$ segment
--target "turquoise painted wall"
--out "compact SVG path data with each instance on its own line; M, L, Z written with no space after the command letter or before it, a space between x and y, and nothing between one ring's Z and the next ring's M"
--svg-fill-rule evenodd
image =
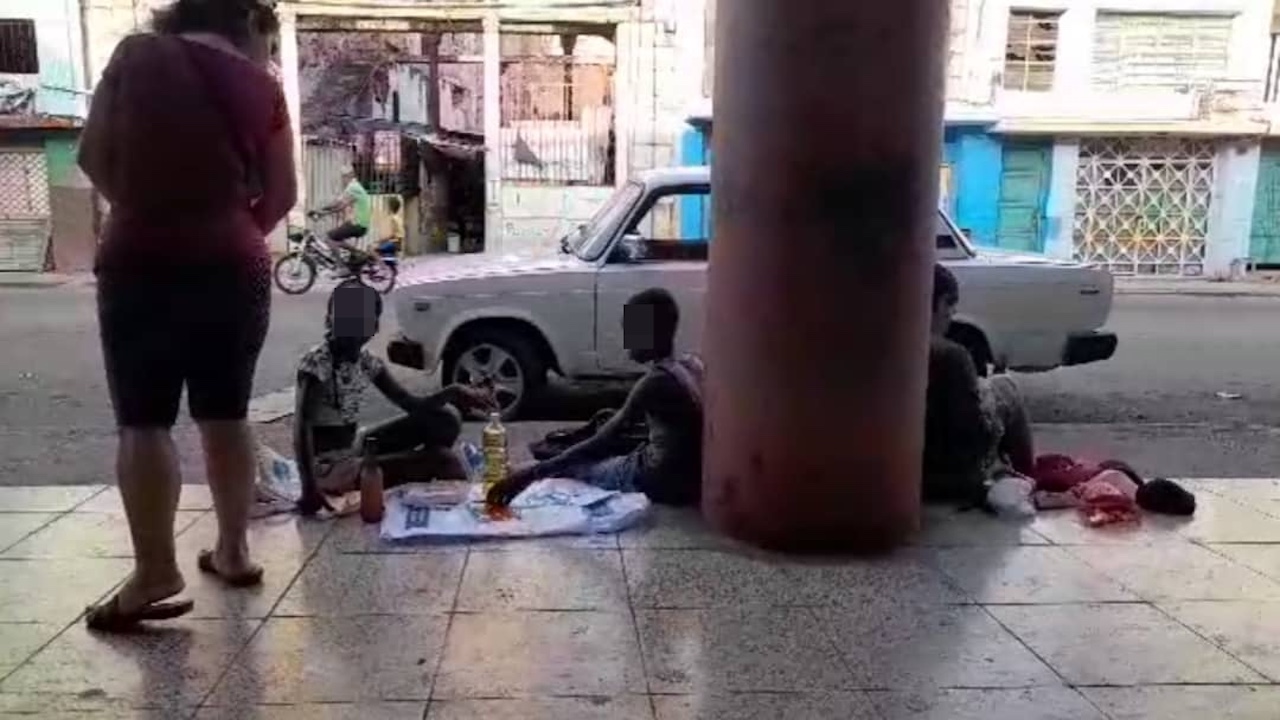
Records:
M954 126L946 129L944 136L948 145L952 146L951 157L954 203L952 215L958 225L969 232L969 237L976 245L996 246L999 220L1000 179L1003 168L1003 154L1000 140L979 126Z
M679 215L680 221L680 238L685 241L700 239L711 239L711 210L709 204L709 196L699 197L685 196L680 199ZM681 137L679 157L681 165L692 166L709 164L711 155L708 132L697 128L687 128Z
M981 246L995 247L1001 244L1002 179L1004 174L1005 145L1001 137L989 133L985 126L950 126L945 129L941 157L942 163L950 167L950 193L945 199L948 211L960 227L968 231L972 241ZM1023 231L1018 238L1010 238L1010 249L1043 251L1058 227L1047 219L1047 207L1050 196L1053 146L1049 139L1018 143L1021 148L1033 147L1043 154L1045 165L1031 208L1021 206L1026 203L1005 204L1016 208L1021 218L1006 217L1006 227L1017 224ZM710 208L707 200L688 198L681 201L681 237L690 238L710 237ZM684 165L710 164L708 131L689 127L681 137L679 160ZM1026 241L1024 224L1034 221L1033 241Z
M1270 265L1280 264L1280 142L1269 142L1263 147L1260 158L1251 228L1250 256L1255 263Z

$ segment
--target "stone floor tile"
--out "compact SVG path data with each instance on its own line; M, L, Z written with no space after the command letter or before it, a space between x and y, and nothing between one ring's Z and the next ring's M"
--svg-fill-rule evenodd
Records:
M55 709L59 707L75 707L74 703L67 705L39 696L8 696L18 704L11 705L17 710L8 711L4 709L6 703L5 696L0 695L0 718L7 720L33 719L46 720L185 720L192 717L195 712L194 708L137 709L121 708L93 709Z
M1129 601L1137 599L1117 582L1084 564L1061 547L1025 545L999 548L987 547L938 549L933 554L933 562L963 590L983 603L1043 603Z
M470 546L471 552L499 552L567 548L595 550L618 550L619 543L617 534L594 534L590 535L576 535L530 538L495 539L491 540L477 539Z
M256 625L249 622L182 619L126 635L92 634L80 624L71 627L0 684L0 693L74 697L76 702L91 706L117 704L135 708L195 708L249 639Z
M953 689L922 693L875 693L874 696L881 720L1107 720L1080 693L1064 686L1020 689Z
M199 571L197 560L200 551L214 547L217 540L217 519L213 513L208 513L177 538L178 560L187 582L186 596L194 600L197 606L191 617L210 618L263 618L269 615L330 528L326 523L304 521L291 516L278 516L252 522L249 529L249 545L255 561L262 565L265 571L262 584L254 588L231 589L218 579Z
M557 695L613 696L646 691L633 620L628 612L495 612L454 615L444 656L436 681L433 699L492 698Z
M1225 497L1245 501L1268 500L1280 500L1280 479L1272 478L1237 478L1233 479L1198 479L1194 481L1178 481L1193 492L1201 490Z
M216 688L207 705L223 707L269 704L362 702L381 700L428 700L433 676L443 646L448 617L440 616L371 616L344 618L271 618Z
M321 549L321 553L362 554L396 554L467 553L468 543L460 541L450 542L428 542L392 543L381 540L380 525L364 523L357 515L334 521L332 530Z
M1280 583L1203 547L1176 545L1168 546L1098 547L1073 547L1071 552L1094 568L1121 582L1129 589L1146 601L1189 600L1236 600L1241 599L1280 600Z
M642 695L624 695L616 697L595 696L587 697L538 698L433 701L426 720L604 720L653 720L649 697Z
M925 506L923 510L921 531L914 542L918 545L930 547L972 547L995 546L1040 545L1048 544L1048 539L1033 530L1031 522L1020 522L996 518L982 512L974 511L959 512L951 507Z
M633 605L638 608L684 608L737 607L753 605L795 605L798 595L789 583L786 558L762 553L743 553L719 550L628 550L622 552Z
M37 513L33 512L19 513L7 513L0 513L0 553L19 542L51 521L59 516L54 513Z
M837 605L859 606L869 603L884 603L933 605L971 602L971 598L952 584L947 577L929 562L928 554L917 548L904 548L890 556L873 559L794 558L784 566L784 574L798 605L823 607Z
M1273 580L1280 581L1280 544L1213 544L1208 546L1212 550L1240 564L1265 575Z
M70 513L62 516L8 549L0 557L11 558L133 558L133 552L127 520L123 514L105 513ZM180 534L202 516L203 512L179 511L175 524L175 533Z
M276 610L278 616L342 616L376 614L427 614L449 611L453 606L466 559L465 555L456 553L365 555L323 553L318 555L305 567Z
M1113 720L1244 720L1274 720L1280 707L1280 687L1238 685L1224 686L1185 685L1149 687L1107 687L1083 688L1082 692L1087 696Z
M120 493L117 487L111 486L75 508L75 512L90 512L123 514L124 510ZM208 511L213 509L213 501L209 486L202 484L183 484L179 502L179 510L190 511Z
M1178 532L1191 523L1188 519L1144 514L1139 522L1093 527L1086 526L1081 520L1078 512L1068 509L1039 512L1029 527L1057 545L1168 545L1188 542L1187 538Z
M1173 683L1245 683L1262 681L1261 676L1152 607L1144 604L992 606L988 609L1011 631L1073 685L1127 685Z
M0 623L0 679L15 669L39 649L52 640L66 627L61 624L29 623Z
M1280 683L1280 602L1185 602L1181 603L1160 604L1160 608L1251 667L1267 676L1271 681Z
M1203 496L1198 499L1196 512L1193 518L1179 529L1181 533L1192 540L1208 543L1280 543L1280 518L1261 512L1224 497Z
M623 549L713 549L726 550L741 549L741 545L710 527L697 508L680 508L664 506L653 506L647 519L639 525L619 534L619 543Z
M873 560L859 559L798 559L752 551L694 550L625 550L623 555L633 603L636 607L681 608L737 607L746 605L814 607L861 603L890 596L902 602L930 604L967 602L968 598L950 585L944 576L908 549L893 557Z
M104 485L78 485L76 486L42 486L38 487L20 486L10 486L0 487L0 512L38 512L55 513L68 512L105 489Z
M1026 687L1061 684L1056 675L978 606L914 606L885 602L838 609L821 609L816 611L827 634L833 638L852 674L852 686L860 689L913 690L940 687Z
M704 695L658 695L653 698L657 720L860 720L878 717L870 699L866 694L854 692L820 692L816 693L727 693Z
M0 622L43 622L65 626L82 614L86 606L95 603L125 578L132 567L132 561L121 559L99 559L79 558L46 560L0 560Z
M658 693L731 692L787 692L849 690L849 675L829 637L830 628L820 623L811 608L771 608L761 606L694 610L637 610L637 620L651 691Z
M233 707L203 707L196 713L195 720L422 720L426 711L426 702L389 702L383 703L371 702L360 704L336 703L281 705L252 705Z
M620 553L616 550L585 550L573 548L543 549L535 550L515 550L507 552L476 552L469 555L456 607L460 611L519 610L605 610L626 611L628 607L627 590Z

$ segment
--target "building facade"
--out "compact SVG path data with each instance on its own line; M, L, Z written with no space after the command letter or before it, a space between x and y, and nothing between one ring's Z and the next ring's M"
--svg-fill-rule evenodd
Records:
M1280 142L1276 111L1278 67L1276 5L1268 0L953 0L940 202L979 245L1099 263L1118 273L1230 277L1253 265L1280 265ZM706 136L695 129L685 134L684 161L706 160Z
M1226 277L1238 274L1251 263L1280 261L1256 256L1251 237L1264 138L1272 129L1267 87L1273 64L1272 0L1037 0L1019 3L955 1L955 38L962 48L952 55L944 156L952 183L946 198L954 214L981 244L1097 263L1120 273Z
M402 32L435 35L474 35L476 52L434 50L445 55L441 79L448 87L437 114L470 125L484 137L484 224L487 249L505 252L555 252L558 237L588 220L621 179L636 171L676 163L677 145L690 101L701 94L702 77L680 72L680 67L702 68L706 21L701 0L585 0L552 3L536 0L489 3L368 1L352 3L283 0L276 5L283 21L281 61L285 90L300 139L303 98L309 96L308 79L300 73L299 34L324 32ZM428 102L419 92L400 92L397 111L401 118L426 111ZM416 83L422 70L402 63L391 70L390 78L404 86ZM556 67L549 79L545 68ZM388 112L374 108L373 116Z
M77 138L88 108L81 9L78 0L8 0L0 6L0 271L39 271L50 268L77 270L89 267L95 243L92 190L75 164Z

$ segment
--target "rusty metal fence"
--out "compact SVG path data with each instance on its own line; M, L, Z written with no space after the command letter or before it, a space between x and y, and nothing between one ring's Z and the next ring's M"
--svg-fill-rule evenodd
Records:
M562 60L512 62L504 74L501 89L501 136L498 144L503 180L551 185L612 185L615 149L614 112L612 98L613 66L605 63L567 63Z

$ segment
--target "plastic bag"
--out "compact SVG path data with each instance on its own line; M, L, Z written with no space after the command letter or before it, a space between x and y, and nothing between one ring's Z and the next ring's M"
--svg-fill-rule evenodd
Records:
M1137 485L1122 472L1108 469L1086 483L1077 487L1072 490L1081 500L1080 512L1082 521L1088 526L1093 527L1118 523L1137 522L1139 518L1136 500Z
M1032 499L1034 484L1030 479L1016 475L1006 475L993 483L988 490L987 497L987 503L999 516L1009 518L1025 518L1034 516L1036 512Z

